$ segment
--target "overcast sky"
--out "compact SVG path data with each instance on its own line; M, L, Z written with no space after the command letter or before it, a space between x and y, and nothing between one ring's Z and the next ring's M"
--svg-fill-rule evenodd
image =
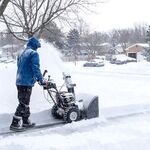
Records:
M86 17L86 21L90 26L91 29L101 31L106 31L110 30L114 28L123 28L132 27L136 25L137 24L150 24L150 0L109 0L107 1L109 2L105 3L99 5L101 6L97 7L98 14L97 15L95 14L89 15Z

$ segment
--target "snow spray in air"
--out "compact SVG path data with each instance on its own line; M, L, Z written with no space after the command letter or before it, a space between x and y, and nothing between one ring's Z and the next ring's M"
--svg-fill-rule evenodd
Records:
M40 56L40 65L41 71L48 70L48 73L51 77L53 79L59 84L62 84L63 81L62 76L62 72L66 72L65 69L63 61L61 59L61 55L59 51L51 44L43 40L39 40L41 41L41 47L38 51Z

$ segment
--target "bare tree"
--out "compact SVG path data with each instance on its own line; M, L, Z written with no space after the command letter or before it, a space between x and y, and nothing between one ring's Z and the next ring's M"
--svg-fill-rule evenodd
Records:
M116 29L112 30L109 34L110 39L110 43L114 46L117 46L115 45L120 44L123 50L125 50L127 47L128 46L135 43L144 43L146 40L146 25L137 25L133 28L121 29Z
M10 1L11 0L0 0L0 16L2 16L4 11L5 11L5 10L7 6Z
M131 38L130 39L131 43L145 43L147 39L146 40L147 29L147 25L145 24L139 24L135 25L133 29Z
M18 39L23 40L32 36L35 35L39 37L43 31L46 25L58 18L62 17L65 14L75 13L77 9L78 10L88 9L88 5L96 4L95 3L99 0L38 0L11 0L10 2L12 6L13 9L6 13L1 16L3 17L0 21L5 23L10 32L11 33Z
M95 32L90 34L88 32L83 38L82 36L83 40L81 41L83 41L87 51L88 51L89 58L92 58L96 56L96 54L103 55L106 53L106 50L101 47L101 45L104 41L104 38L106 42L106 40L104 36L105 35L99 32Z

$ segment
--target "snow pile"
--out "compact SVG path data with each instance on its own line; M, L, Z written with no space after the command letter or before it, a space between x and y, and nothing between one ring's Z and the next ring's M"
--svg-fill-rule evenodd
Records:
M93 120L83 121L79 123L74 123L63 126L35 132L27 133L23 135L12 136L5 138L0 138L0 148L3 150L22 150L20 149L26 150L30 149L31 150L72 150L82 150L86 149L91 150L128 150L148 150L149 148L150 128L149 123L150 125L150 121L149 119L150 115L140 115L135 117L131 117L123 119L119 119L107 121L102 121L95 119Z

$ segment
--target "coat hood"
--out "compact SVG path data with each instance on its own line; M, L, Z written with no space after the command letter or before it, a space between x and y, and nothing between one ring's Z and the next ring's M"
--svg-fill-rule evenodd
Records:
M28 40L27 47L29 47L34 50L38 50L36 49L41 47L40 41L39 43L39 40L34 37L32 37Z

